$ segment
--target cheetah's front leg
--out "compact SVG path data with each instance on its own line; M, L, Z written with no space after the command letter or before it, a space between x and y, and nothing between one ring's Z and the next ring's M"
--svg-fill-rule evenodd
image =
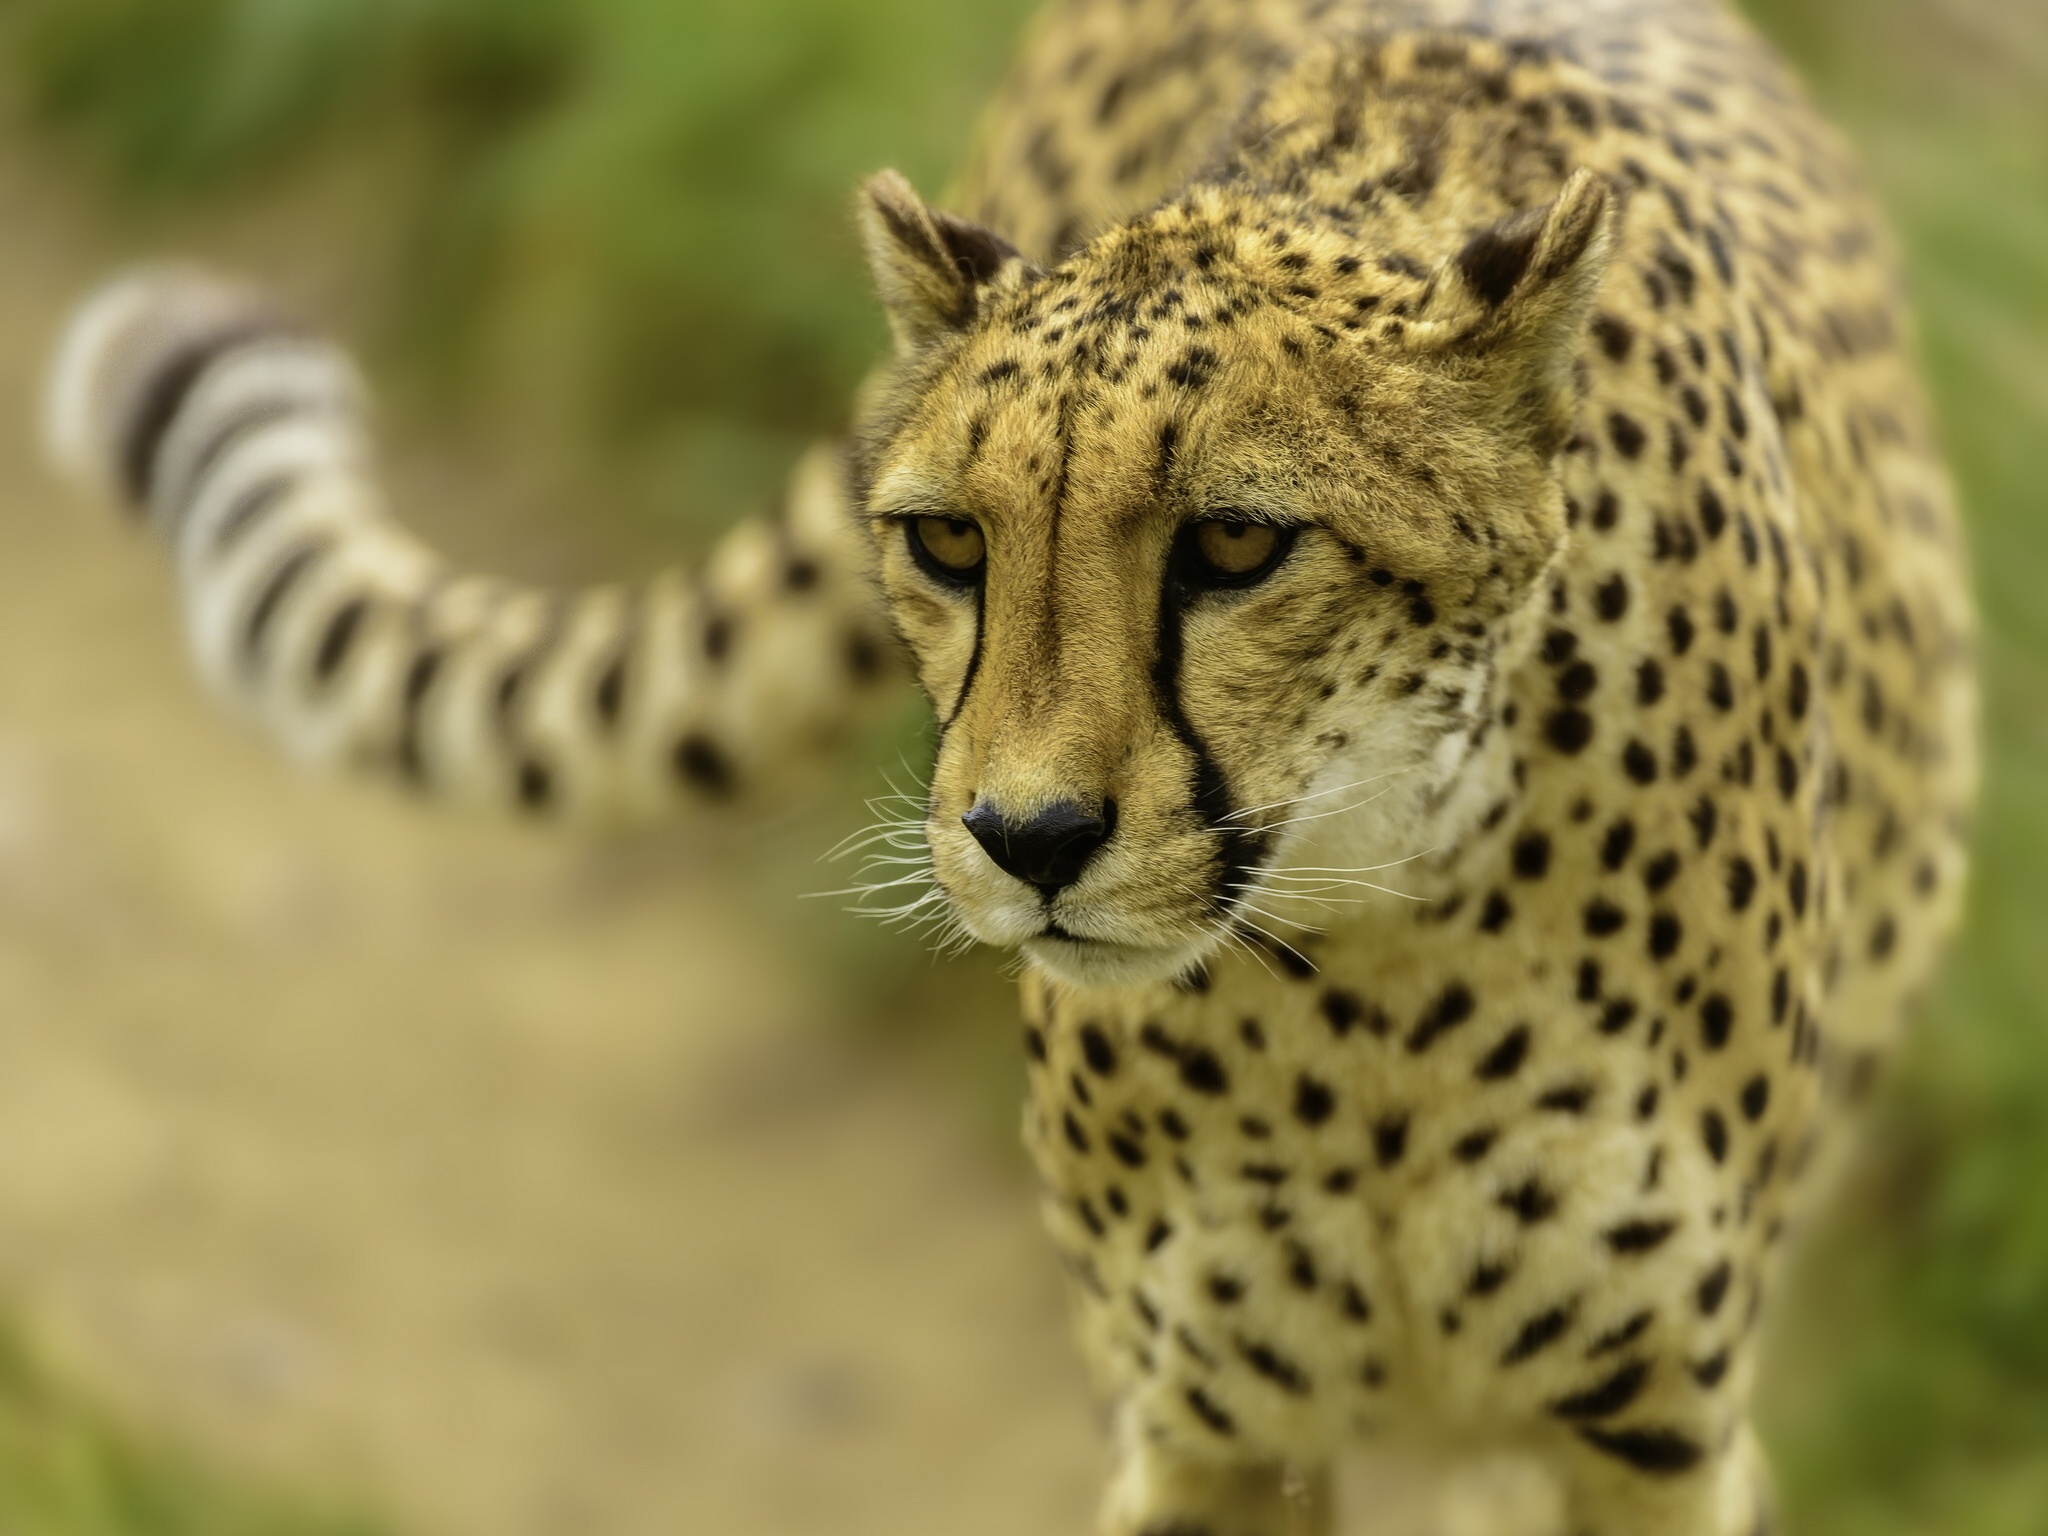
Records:
M1124 1434L1119 1467L1106 1501L1101 1524L1102 1536L1329 1536L1333 1528L1329 1479L1322 1471L1303 1478L1271 1463L1227 1463L1196 1458L1137 1433Z
M1615 1431L1604 1449L1588 1445L1576 1448L1565 1465L1570 1536L1771 1536L1775 1528L1774 1503L1768 1467L1752 1429L1742 1427L1725 1453L1682 1469L1672 1464L1667 1441L1650 1431Z

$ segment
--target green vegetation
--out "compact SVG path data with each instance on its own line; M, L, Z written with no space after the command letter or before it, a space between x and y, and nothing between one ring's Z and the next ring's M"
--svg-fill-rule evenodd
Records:
M1806 1536L2011 1536L2048 1531L2048 1182L2048 1001L2048 955L2039 938L2048 909L2048 617L2039 597L2048 568L2041 465L2048 434L2048 13L2037 6L1856 0L1769 0L1756 8L1857 137L1898 224L1921 317L1924 348L1974 535L1984 618L1988 764L1970 925L1873 1132L1861 1173L1807 1264L1780 1338L1787 1347L1769 1426L1786 1487L1790 1527Z
M319 1512L227 1484L182 1459L136 1439L58 1388L13 1335L0 1331L0 1530L11 1536L374 1536L379 1528L338 1514Z
M879 337L846 230L847 191L861 172L891 162L938 186L1028 0L766 0L723 10L638 0L14 0L0 33L16 96L73 160L130 203L191 217L364 135L406 146L407 280L394 290L383 349L457 395L491 337L547 316L597 442L677 445L654 514L682 524L731 513L693 500L687 470L726 436L769 445L749 486L765 494L782 445L832 422ZM1754 9L1860 141L1897 219L1922 314L1930 369L1975 531L1984 605L1989 771L1972 921L1839 1209L1815 1244L1784 1319L1768 1427L1800 1536L2009 1536L2048 1531L2048 1178L2048 945L2048 605L2048 526L2039 489L2048 430L2048 12L2016 0L1756 0ZM131 1449L9 1363L0 1364L0 1528L42 1533L337 1529L191 1511L219 1490Z

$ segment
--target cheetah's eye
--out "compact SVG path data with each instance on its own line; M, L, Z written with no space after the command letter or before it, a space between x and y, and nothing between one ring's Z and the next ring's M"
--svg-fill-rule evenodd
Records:
M1294 543L1296 531L1289 527L1223 518L1194 521L1183 533L1178 554L1181 579L1189 586L1219 588L1249 587L1264 579L1283 561Z
M940 581L957 586L971 586L980 580L986 563L986 543L984 535L977 525L965 519L937 516L912 518L908 525L908 541L911 553L921 567Z

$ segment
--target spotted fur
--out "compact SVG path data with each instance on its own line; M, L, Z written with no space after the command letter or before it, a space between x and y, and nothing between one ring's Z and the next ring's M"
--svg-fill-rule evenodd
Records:
M1975 782L1971 619L1960 534L1914 366L1884 230L1844 153L1773 56L1713 0L1056 0L1031 35L946 213L888 174L869 184L861 219L897 343L843 461L807 470L782 524L740 534L703 583L559 600L449 577L378 505L347 365L233 289L162 275L114 292L80 322L57 385L57 438L79 470L124 484L176 546L201 663L299 747L500 799L647 809L749 786L851 715L879 652L859 572L870 565L941 727L926 819L934 879L969 932L1024 951L1029 1140L1090 1363L1117 1406L1122 1461L1103 1514L1109 1536L1280 1536L1346 1443L1405 1434L1538 1451L1559 1474L1574 1536L1754 1536L1771 1525L1767 1475L1748 1422L1759 1326L1795 1222L1955 920ZM1183 553L1193 523L1281 528L1271 574L1234 590L1192 582ZM974 578L946 578L915 546L923 518L979 533L987 559Z
M1706 0L1585 4L1074 2L1047 13L960 195L1017 253L988 269L924 261L909 189L889 178L871 187L866 230L900 352L859 433L858 478L886 591L942 724L928 823L936 876L971 932L1025 950L1033 1148L1090 1359L1119 1406L1125 1460L1105 1517L1114 1536L1290 1531L1282 1468L1318 1468L1350 1440L1415 1432L1539 1450L1563 1481L1574 1534L1748 1536L1768 1520L1767 1478L1747 1424L1757 1326L1822 1148L1884 1054L1954 915L1975 770L1965 561L1878 221L1835 141L1752 34ZM1025 836L1050 806L1114 828L1068 884L1019 881L960 818L979 806ZM1175 574L1189 523L1211 517L1294 529L1287 558L1249 590L1198 591ZM972 592L940 586L909 556L905 524L937 512L981 527L987 571Z

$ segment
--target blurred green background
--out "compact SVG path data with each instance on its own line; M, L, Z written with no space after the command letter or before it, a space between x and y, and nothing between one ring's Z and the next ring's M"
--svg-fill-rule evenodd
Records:
M337 189L321 232L347 282L347 322L395 404L397 430L424 436L493 416L516 423L524 473L617 553L687 552L771 491L798 444L834 424L881 337L848 231L849 190L864 172L891 163L938 190L1029 6L1022 0L755 0L747 6L608 0L14 0L0 8L0 73L13 134L83 187L129 244L166 244L208 221ZM1929 366L1976 540L1984 618L1990 767L1970 925L1877 1119L1852 1185L1803 1262L1765 1398L1767 1429L1799 1536L2015 1536L2048 1531L2048 785L2048 214L2048 8L2037 0L1755 0L1751 8L1861 145L1903 237ZM0 1531L37 1536L354 1530L198 1471L148 1433L110 1427L10 1347L0 1349ZM992 1107L993 1138L1007 1135L1009 1059L994 1046L963 1050L947 1069ZM937 1011L938 989L904 947L862 963L913 979L877 982L895 1014ZM984 969L972 972L977 999L997 995Z

